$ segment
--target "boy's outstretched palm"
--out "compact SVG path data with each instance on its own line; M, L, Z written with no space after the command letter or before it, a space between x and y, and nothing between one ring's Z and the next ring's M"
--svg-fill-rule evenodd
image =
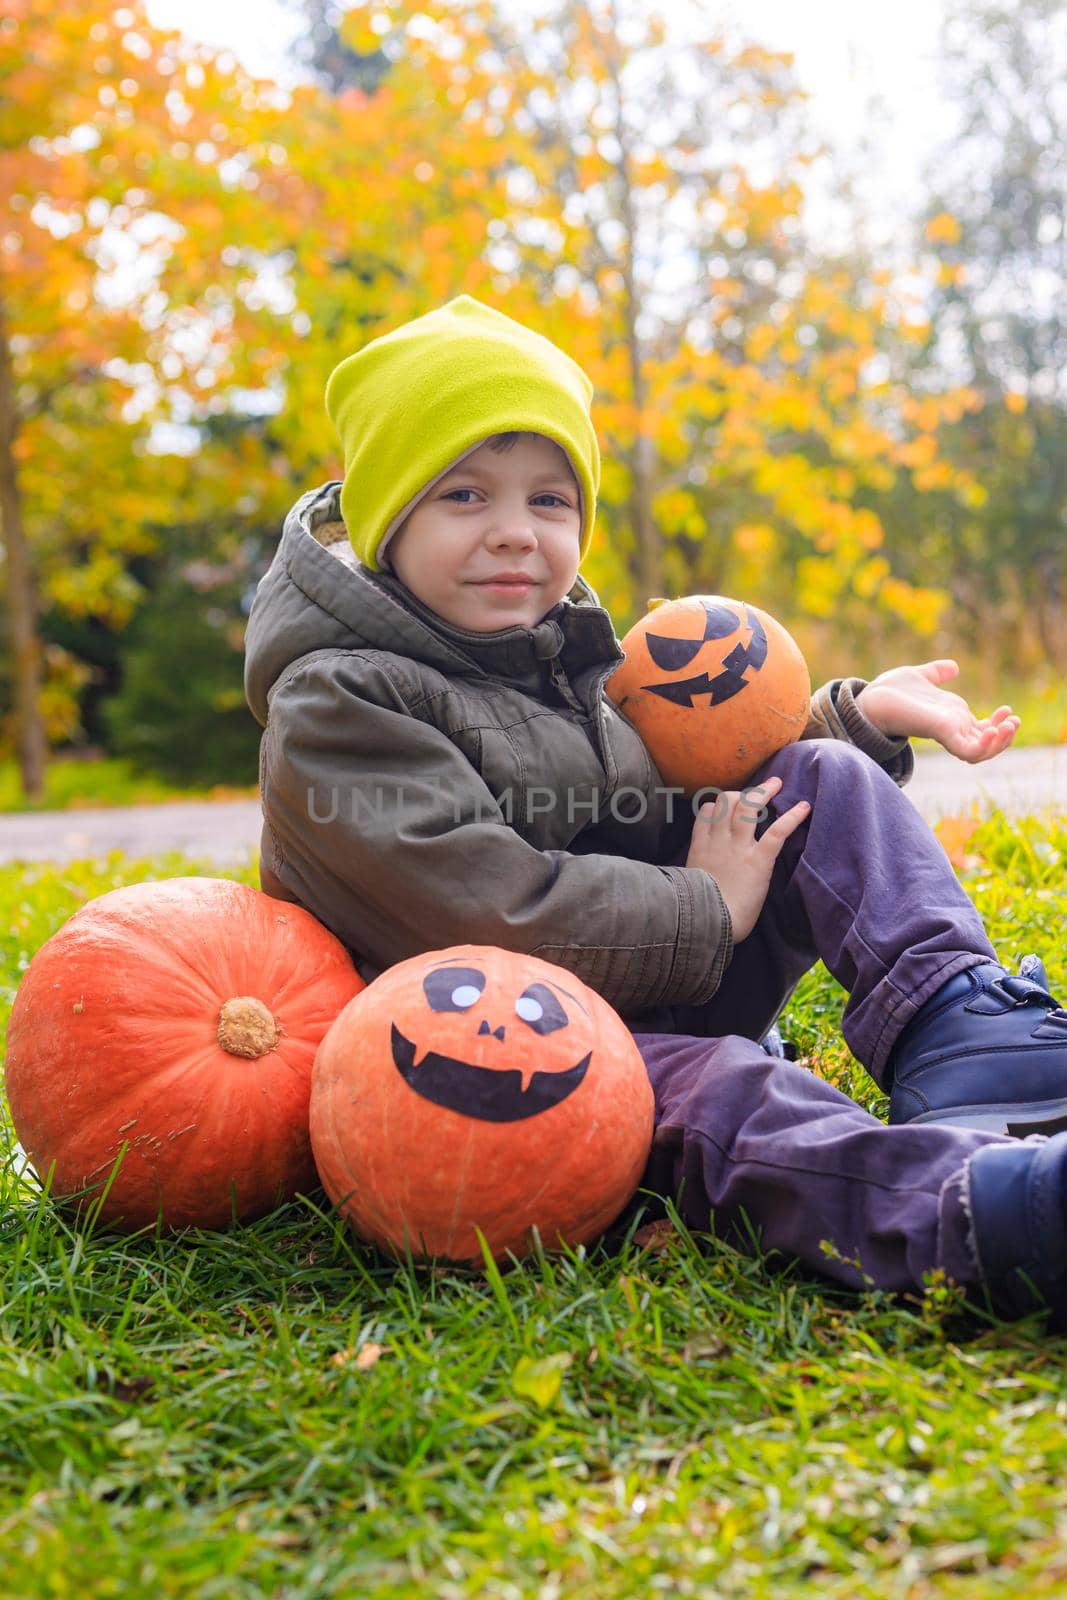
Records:
M878 675L858 693L856 703L871 722L889 737L929 737L961 759L973 764L994 757L1009 747L1020 724L1020 718L1012 714L1010 705L1001 705L989 716L978 720L963 697L937 686L959 673L958 663L951 659L939 659L916 666L900 666Z

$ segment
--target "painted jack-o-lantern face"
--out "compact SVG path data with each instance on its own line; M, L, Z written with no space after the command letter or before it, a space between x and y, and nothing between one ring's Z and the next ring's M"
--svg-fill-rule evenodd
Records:
M477 1227L495 1255L526 1251L535 1225L546 1248L593 1239L619 1212L636 1188L650 1146L653 1102L648 1076L632 1036L610 1005L573 975L537 958L491 947L463 946L410 959L387 970L339 1015L321 1044L312 1078L311 1142L324 1187L360 1237L384 1246L458 1260L481 1259Z
M753 609L747 605L743 608L750 635L748 643L738 642L724 654L716 650L717 666L713 676L706 670L684 679L643 684L646 690L675 704L692 707L697 696L709 696L710 705L719 705L746 687L746 672L758 673L766 661L768 648L767 635ZM645 641L651 661L665 672L675 673L703 656L706 643L724 641L739 631L738 615L730 606L720 602L699 598L705 617L703 633L695 640L647 630Z
M739 788L775 751L799 738L807 722L810 702L810 680L803 657L789 633L766 612L739 600L700 595L663 603L636 624L622 641L626 659L607 682L606 692L637 729L665 781L692 793L705 786Z
M572 992L553 981L528 982L517 996L486 989L488 978L484 968L452 959L432 965L422 980L422 991L433 1021L435 1045L416 1063L417 1045L393 1022L391 1032L392 1057L399 1073L415 1092L436 1104L468 1116L496 1122L510 1122L532 1117L560 1103L581 1085L592 1059L591 1047L568 1067L571 1049L588 1044L589 1012ZM455 1032L462 1055L449 1054L441 1047ZM566 1029L568 1038L553 1038L548 1049L541 1046Z

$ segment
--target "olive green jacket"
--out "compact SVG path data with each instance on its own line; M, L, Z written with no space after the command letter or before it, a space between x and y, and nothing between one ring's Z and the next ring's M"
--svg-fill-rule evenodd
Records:
M275 559L257 587L246 634L245 690L250 708L262 726L260 784L264 817L260 872L264 892L303 905L348 947L365 979L414 954L464 943L494 945L535 954L570 970L604 996L624 1017L664 1003L700 1003L715 993L733 951L729 913L714 878L702 869L663 863L684 850L694 813L679 791L664 786L637 732L604 693L605 682L623 656L608 615L584 580L537 625L478 634L444 622L389 573L374 573L357 561L339 518L339 481L303 495L287 516ZM834 680L816 691L804 736L852 740L903 785L914 765L908 741L886 739L854 704L862 679Z

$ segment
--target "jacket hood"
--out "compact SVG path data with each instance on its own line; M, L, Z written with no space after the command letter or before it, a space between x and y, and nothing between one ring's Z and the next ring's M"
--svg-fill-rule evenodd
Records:
M472 632L449 624L418 600L394 575L365 567L354 554L340 510L341 480L334 480L301 496L286 516L276 555L257 587L246 630L244 683L247 702L260 725L267 726L269 691L291 663L320 649L387 651L413 659L448 676L502 677L536 697L543 693L547 661L557 657L570 681L599 665L622 661L623 655L608 614L589 585L579 576L569 594L531 629L518 625L491 633Z

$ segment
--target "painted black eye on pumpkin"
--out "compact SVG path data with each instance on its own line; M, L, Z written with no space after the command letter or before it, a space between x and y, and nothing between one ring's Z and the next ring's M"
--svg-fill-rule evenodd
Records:
M562 1007L550 989L540 983L534 983L526 988L516 1002L515 1007L516 1014L539 1035L547 1034L567 1025L569 1020Z
M485 988L485 975L477 969L460 967L447 967L432 972L423 980L423 989L429 1005L434 1012L465 1011L477 1002Z
M705 643L715 639L727 637L739 628L738 618L730 607L704 601L703 605L705 614L705 626L702 636L696 640L646 633L646 642L649 655L656 666L669 671L678 670L688 665L700 651Z

